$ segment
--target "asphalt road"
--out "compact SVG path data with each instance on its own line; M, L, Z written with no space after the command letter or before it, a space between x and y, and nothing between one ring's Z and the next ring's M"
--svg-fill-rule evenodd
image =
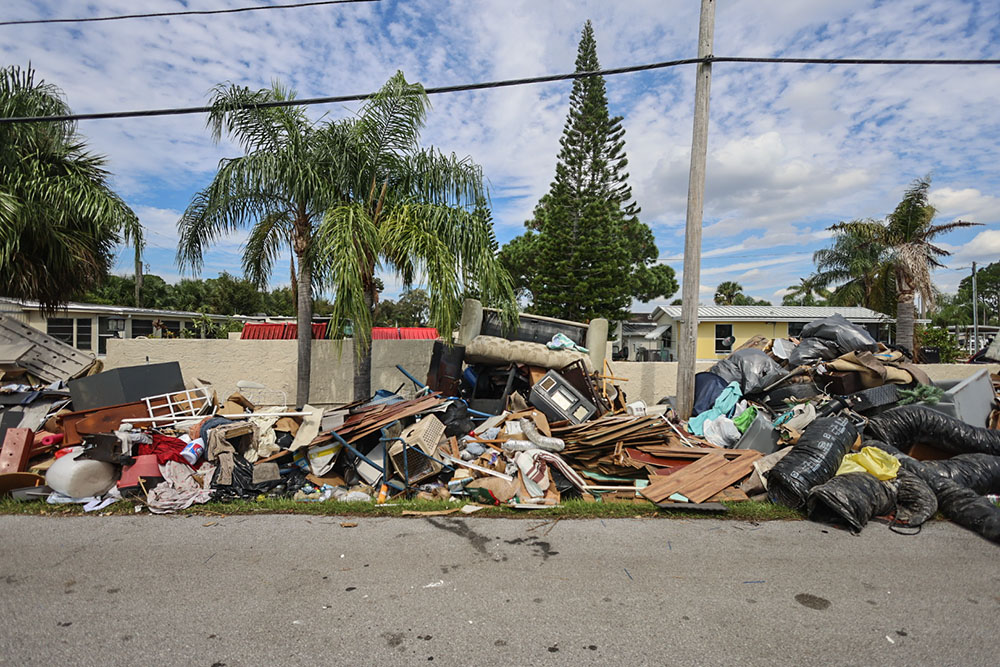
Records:
M916 537L900 536L875 523L858 536L806 522L749 523L711 520L510 520L466 518L356 519L358 527L343 527L339 518L295 516L59 518L2 515L0 525L0 665L347 665L424 664L467 665L714 664L997 665L1000 571L998 547L946 522L932 523Z

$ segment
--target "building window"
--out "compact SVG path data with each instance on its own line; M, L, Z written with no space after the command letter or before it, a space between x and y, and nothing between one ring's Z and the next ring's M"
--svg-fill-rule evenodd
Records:
M163 323L165 331L173 335L173 337L177 337L180 335L181 327L181 322L177 320L168 320Z
M55 338L72 346L73 342L74 322L72 318L48 318L46 333Z
M802 322L788 322L788 336L799 338L806 323Z
M132 321L131 334L133 338L139 337L140 336L151 337L153 333L153 321L144 319L133 319Z
M90 318L78 318L76 321L76 338L77 340L76 347L81 350L92 350L92 345L91 335L92 327L92 323Z
M728 354L731 350L734 342L733 335L733 324L717 324L715 327L715 354Z

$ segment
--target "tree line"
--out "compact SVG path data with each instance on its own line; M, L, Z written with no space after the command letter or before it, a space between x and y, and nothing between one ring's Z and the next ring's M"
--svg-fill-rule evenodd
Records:
M207 314L282 317L294 317L296 313L296 294L290 287L284 286L268 290L261 290L250 280L223 272L216 278L204 279L183 279L172 285L156 274L143 274L140 290L140 302L144 308L194 312ZM381 298L376 306L373 322L375 326L402 327L420 327L428 325L430 300L426 290L413 288L403 290L397 299ZM72 300L88 303L135 307L135 277L107 274L96 287L73 296ZM314 316L327 317L332 315L333 305L329 299L318 295L314 300ZM377 286L379 293L384 289L379 280Z

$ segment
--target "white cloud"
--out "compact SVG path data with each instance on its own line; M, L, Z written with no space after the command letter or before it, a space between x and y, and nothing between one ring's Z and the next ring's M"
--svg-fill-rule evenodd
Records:
M42 77L61 86L75 111L203 105L213 85L227 80L258 88L278 77L304 97L373 91L398 68L429 87L572 70L580 30L587 17L593 19L602 66L611 67L693 56L697 31L697 3L683 0L631 0L627 3L512 0L507 2L412 0L203 17L1 28L0 61L34 66ZM870 67L720 64L713 71L704 239L705 274L721 281L766 266L768 271L748 276L772 291L811 271L809 257L826 239L825 227L842 219L885 216L914 177L934 173L932 199L942 220L961 217L995 225L1000 219L1000 174L993 168L1000 129L1000 69L993 67ZM762 0L723 4L717 8L716 51L719 55L993 58L998 45L1000 16L985 3L963 0L946 3L890 3L867 0L815 3ZM571 86L570 82L435 96L423 140L480 162L492 186L498 235L503 242L516 234L551 181ZM94 151L108 155L115 186L151 228L150 240L160 251L154 271L172 273L176 215L211 177L222 157L239 154L229 141L214 145L200 115L80 123ZM633 190L665 258L682 254L693 102L693 66L607 78L610 111L622 115ZM102 15L135 11L130 0L95 0L83 4L36 0L6 0L3 15L12 18L77 14ZM239 238L232 238L211 255L205 274L239 270ZM980 229L945 236L967 262L976 251L970 243ZM358 104L311 108L312 115L344 116ZM726 262L748 254L770 264L745 268ZM147 0L143 10L177 9L176 0ZM239 0L216 0L216 6L242 6Z

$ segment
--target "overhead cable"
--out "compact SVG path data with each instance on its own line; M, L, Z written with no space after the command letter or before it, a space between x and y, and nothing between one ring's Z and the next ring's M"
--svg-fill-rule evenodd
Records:
M722 57L711 56L704 58L691 58L584 72L578 72L448 86L424 88L424 92L429 95L500 88L580 79L662 69L682 65L711 62L797 64L862 65L1000 65L1000 60L972 59L953 60L931 59L840 59ZM104 112L46 116L0 118L0 124L111 119L196 114L207 113L213 110L211 106L190 107ZM284 100L238 106L232 108L264 108L326 104L367 100L375 93L346 95Z
M96 17L80 18L46 19L40 19L5 21L0 22L0 26L17 25L77 23L111 21L142 18L155 18L179 16L228 14L262 10L299 8L316 6L370 2L377 2L381 0L317 0L317 1L278 5L263 5L235 8L212 10L191 10Z

